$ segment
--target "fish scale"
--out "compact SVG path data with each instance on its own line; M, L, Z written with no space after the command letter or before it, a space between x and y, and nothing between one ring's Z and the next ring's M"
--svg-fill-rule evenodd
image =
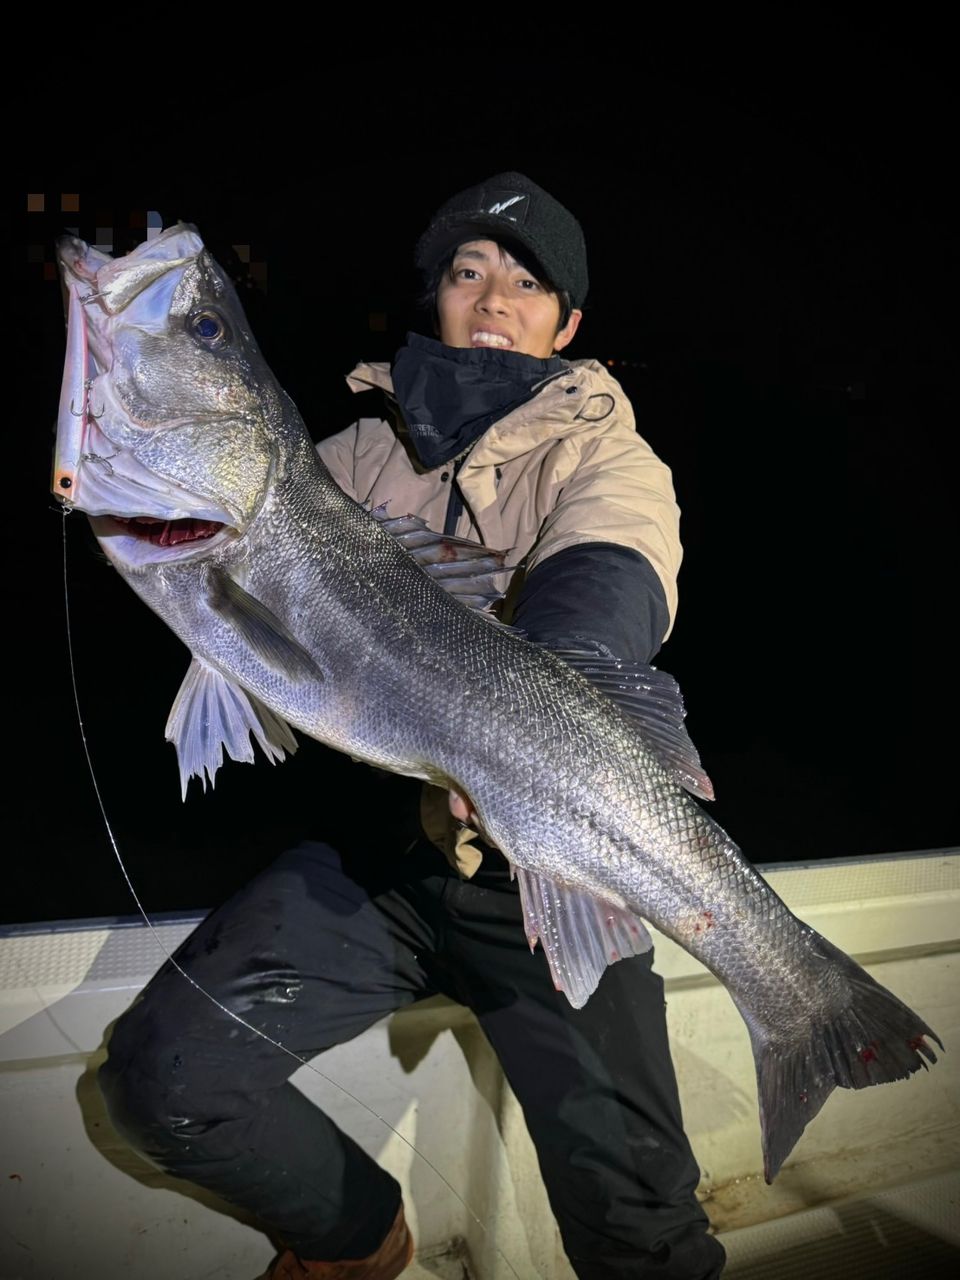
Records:
M390 534L388 516L365 510L340 490L320 462L299 415L264 363L231 286L192 228L179 225L117 261L68 236L59 249L70 305L54 491L68 505L88 512L102 548L126 581L184 641L192 661L168 724L184 777L213 778L223 755L253 760L252 736L273 760L296 748L291 726L368 763L450 787L469 797L484 832L516 868L529 936L543 943L557 984L575 1004L587 999L607 963L651 945L642 922L651 922L705 964L726 986L746 1022L755 1055L766 1175L770 1180L835 1086L859 1087L905 1077L936 1058L923 1037L937 1038L922 1019L789 910L688 792L712 793L684 729L679 692L663 673L591 654L548 652L466 606L451 590L471 599L490 574L490 553L416 526ZM168 546L152 540L142 520L169 522Z

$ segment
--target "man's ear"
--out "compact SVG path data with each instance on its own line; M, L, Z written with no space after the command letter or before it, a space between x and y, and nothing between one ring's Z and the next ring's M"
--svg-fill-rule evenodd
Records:
M578 309L573 309L567 322L558 332L553 343L554 351L558 352L566 347L576 334L582 317L582 311Z

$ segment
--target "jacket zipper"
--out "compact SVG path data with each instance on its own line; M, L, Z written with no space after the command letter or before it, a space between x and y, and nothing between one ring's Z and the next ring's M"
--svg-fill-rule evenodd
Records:
M443 532L445 536L455 535L458 522L464 508L464 502L457 484L457 477L467 455L465 453L454 461L450 482L451 486L445 518Z
M445 516L443 532L444 536L455 535L458 522L464 508L464 502L457 484L457 477L463 464L476 441L474 441L464 453L454 461L451 477L451 489ZM549 384L570 372L568 367L553 374L549 375L533 387L530 395L524 403L525 404ZM500 479L500 469L497 467L497 478L498 484Z

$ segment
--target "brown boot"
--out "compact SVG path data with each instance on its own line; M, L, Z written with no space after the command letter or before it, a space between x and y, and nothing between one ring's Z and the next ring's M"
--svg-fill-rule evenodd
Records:
M290 1249L284 1251L260 1280L394 1280L412 1261L414 1254L414 1242L407 1226L402 1205L385 1239L376 1252L363 1259L336 1261L313 1261L301 1259Z

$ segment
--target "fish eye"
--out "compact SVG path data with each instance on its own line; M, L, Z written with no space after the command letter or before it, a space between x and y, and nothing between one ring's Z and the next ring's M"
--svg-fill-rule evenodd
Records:
M207 346L221 345L226 338L228 333L225 321L214 311L210 309L206 309L193 313L188 320L188 328L192 335L200 340Z

